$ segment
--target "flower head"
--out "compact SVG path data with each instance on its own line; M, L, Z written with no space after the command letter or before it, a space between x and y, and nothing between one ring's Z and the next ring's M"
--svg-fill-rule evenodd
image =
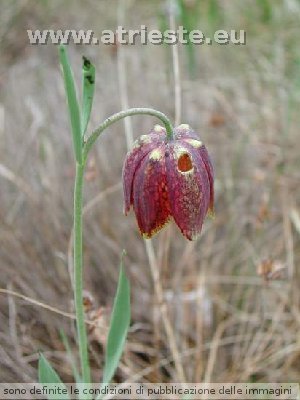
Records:
M141 233L144 237L149 238L160 230L172 217L185 237L190 240L194 239L200 234L203 222L208 210L213 211L214 193L213 180L213 168L207 150L193 130L187 124L183 124L174 129L174 137L170 141L167 137L165 128L158 125L147 135L143 135L135 142L132 150L127 154L123 169L123 184L125 207L125 215L133 207Z

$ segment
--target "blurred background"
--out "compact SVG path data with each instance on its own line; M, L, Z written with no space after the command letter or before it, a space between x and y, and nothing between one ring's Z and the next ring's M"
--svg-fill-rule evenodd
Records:
M150 29L166 30L172 25L201 30L209 37L218 29L246 31L247 45L152 45L71 45L67 48L80 90L82 55L90 57L96 67L96 91L89 132L96 128L103 119L125 107L152 107L183 123L188 123L197 131L210 152L215 170L215 218L206 220L201 237L195 242L187 242L173 223L146 244L140 236L133 213L124 217L121 181L122 165L130 140L148 132L157 121L153 118L138 116L114 125L103 134L91 154L85 176L84 263L85 306L88 320L90 351L94 382L100 381L107 328L118 277L120 255L123 248L127 251L125 262L132 289L132 321L125 352L115 378L117 382L178 382L183 377L190 382L297 382L300 369L299 261L300 257L300 133L300 58L299 37L300 0L222 1L174 0L170 17L167 2L158 0L64 1L3 0L0 5L0 181L0 382L31 382L37 379L36 369L39 351L43 351L66 382L73 380L68 354L62 341L60 331L64 331L76 359L77 355L74 329L71 273L72 267L71 231L74 170L71 137L57 47L53 44L34 46L29 44L27 29L92 29L99 38L103 29L115 29L119 24L128 29L139 29L142 23ZM154 283L150 266L159 273L159 279Z

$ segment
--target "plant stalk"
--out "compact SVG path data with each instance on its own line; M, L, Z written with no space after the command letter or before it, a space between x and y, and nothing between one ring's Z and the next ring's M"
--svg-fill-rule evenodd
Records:
M74 195L74 294L77 330L81 367L81 371L83 382L90 383L90 370L88 354L88 348L83 301L83 269L82 234L82 217L83 195L83 185L84 169L85 165L76 163L76 173Z
M123 118L140 114L154 116L162 121L166 129L168 141L173 138L173 128L168 118L162 113L153 109L147 108L133 108L115 114L106 119L87 139L82 148L82 163L76 163L76 171L74 195L74 295L77 331L79 347L81 367L81 371L83 382L87 383L91 383L90 369L88 353L88 345L83 302L83 258L82 221L83 199L83 186L84 170L89 152L99 136L107 127Z
M132 108L127 110L116 113L109 117L92 133L86 141L83 147L83 162L85 163L89 152L95 142L99 136L104 130L115 122L119 121L119 120L129 116L138 115L147 115L154 116L161 120L164 125L166 129L168 141L173 139L173 127L170 121L166 116L166 115L156 110L149 108Z

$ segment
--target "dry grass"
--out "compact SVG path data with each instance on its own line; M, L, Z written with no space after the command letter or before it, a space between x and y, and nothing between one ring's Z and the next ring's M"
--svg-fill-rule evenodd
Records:
M190 382L208 381L297 381L299 375L300 329L299 295L300 224L299 163L300 54L298 45L300 4L295 0L273 4L271 20L265 22L256 3L232 1L221 11L223 28L247 30L247 46L209 46L197 48L197 78L189 80L185 49L179 47L182 97L182 123L188 123L198 131L212 155L216 173L216 214L214 220L207 220L201 238L192 244L183 239L173 224L153 239L154 256L159 270L163 294L184 373ZM2 1L0 8L0 156L0 241L0 288L17 292L72 315L69 243L72 221L73 162L62 80L55 46L28 46L26 29L70 28L102 30L116 27L118 5L109 7L106 2L73 2L72 8L54 0L48 3L25 1L21 2ZM93 152L86 178L85 197L88 204L85 216L85 289L93 296L87 318L98 325L90 327L90 349L95 381L100 379L107 322L117 281L119 257L123 247L127 250L126 266L132 287L132 325L125 354L116 377L118 381L178 381L178 374L153 286L146 249L139 235L133 214L126 218L122 215L121 170L126 148L124 126L120 122L102 137ZM96 99L90 128L96 127L103 118L121 109L120 94L120 71L126 66L127 106L152 106L175 118L174 86L171 49L165 47L136 45L122 49L121 69L115 47L71 47L69 52L79 80L82 53L93 58L97 68ZM64 329L74 349L74 320L9 294L0 294L0 381L35 381L38 350L44 351L67 381L71 380L71 368L59 335L59 329ZM159 1L143 2L127 1L124 12L125 26L138 28L144 22L150 29L158 26ZM152 118L135 117L131 121L134 138L148 131L155 122ZM257 271L266 275L268 268L279 269L268 283ZM210 29L204 11L199 24L202 30Z

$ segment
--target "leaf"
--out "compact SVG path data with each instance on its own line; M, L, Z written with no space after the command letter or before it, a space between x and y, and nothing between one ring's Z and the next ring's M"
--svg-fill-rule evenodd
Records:
M82 70L83 72L83 94L82 117L82 136L85 134L90 117L92 106L94 94L95 84L95 67L90 61L90 60L83 56L83 66Z
M64 384L61 380L59 376L44 356L40 354L38 366L39 383L47 387L48 391L52 388L57 390L55 390L56 393L49 394L48 397L49 400L65 400L69 399L69 397L66 386Z
M72 70L70 65L65 47L62 44L59 49L60 61L62 67L64 79L66 93L68 105L71 124L73 140L73 143L76 161L81 165L82 159L82 141L81 126L80 111L77 98L75 85Z
M108 336L107 343L103 376L103 383L108 384L111 380L116 370L125 345L125 341L130 323L130 287L129 282L125 274L123 264L123 257L125 252L123 251L121 259L119 279L118 286L114 302Z

